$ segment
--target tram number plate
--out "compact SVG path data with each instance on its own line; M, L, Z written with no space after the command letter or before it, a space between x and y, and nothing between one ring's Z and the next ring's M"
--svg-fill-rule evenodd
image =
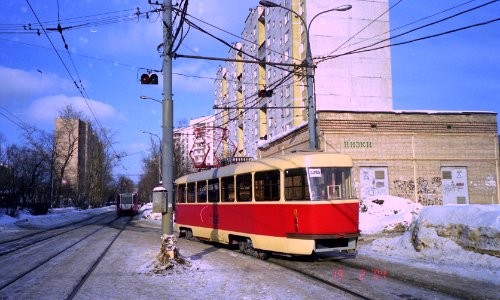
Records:
M321 177L321 169L319 168L311 168L307 171L309 171L309 177Z

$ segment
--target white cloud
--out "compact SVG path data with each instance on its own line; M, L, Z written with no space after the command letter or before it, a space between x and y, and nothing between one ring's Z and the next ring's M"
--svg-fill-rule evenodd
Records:
M20 69L16 69L0 66L0 103L9 101L30 100L30 98L46 94L60 93L71 89L74 85L69 80L63 79L56 75L44 72L43 70L28 71Z
M59 112L65 105L72 105L75 110L83 112L84 116L95 123L94 118L90 110L85 101L82 97L69 97L65 95L54 95L40 98L31 103L26 112L28 117L35 123L41 122L42 123L51 123L59 116ZM119 120L121 121L125 119L125 117L116 111L111 105L94 100L89 100L88 102L93 109L97 118L100 122L115 121Z
M214 79L198 78L199 77L204 77L215 78L216 71L216 67L205 62L201 61L189 61L189 63L185 63L177 66L173 71L174 88L179 89L193 91L201 91L212 92L214 88ZM188 77L190 76L199 76L197 77ZM184 75L177 75L182 74Z

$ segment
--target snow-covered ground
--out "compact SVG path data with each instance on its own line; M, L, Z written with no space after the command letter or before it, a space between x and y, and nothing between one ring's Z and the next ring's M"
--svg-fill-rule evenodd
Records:
M27 211L21 211L16 219L0 212L0 232L9 232L18 231L24 229L46 229L60 226L80 221L81 220L86 219L92 216L116 210L116 206L108 206L106 207L83 210L79 210L74 207L50 209L48 214L44 215L32 215Z
M360 206L360 227L363 241L358 252L362 255L409 265L419 268L425 268L453 274L457 274L477 280L500 284L500 205L464 205L422 206L406 199L385 195L365 199ZM73 222L101 213L114 210L115 206L81 211L69 208L52 210L47 216L33 216L23 211L18 218L12 218L0 213L0 232L21 230L23 228L48 228ZM141 206L139 213L141 218L154 222L161 223L161 214L152 212L152 203Z

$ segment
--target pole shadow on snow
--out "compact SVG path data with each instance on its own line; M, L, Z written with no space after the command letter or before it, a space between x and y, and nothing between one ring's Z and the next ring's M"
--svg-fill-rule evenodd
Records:
M205 249L199 253L191 255L189 258L194 261L194 260L198 260L202 258L203 256L219 250L221 248L213 246L212 247Z

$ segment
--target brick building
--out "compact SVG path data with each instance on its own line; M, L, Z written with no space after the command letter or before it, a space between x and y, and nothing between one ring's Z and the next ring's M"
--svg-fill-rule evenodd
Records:
M372 112L338 111L319 111L318 116L318 126L320 151L348 154L354 161L353 180L358 196L364 198L379 194L388 194L414 200L425 205L456 204L492 204L499 203L499 149L496 113L490 112L430 112L406 111ZM260 157L264 157L297 151L307 151L309 147L307 126L303 126L280 138L260 144Z

